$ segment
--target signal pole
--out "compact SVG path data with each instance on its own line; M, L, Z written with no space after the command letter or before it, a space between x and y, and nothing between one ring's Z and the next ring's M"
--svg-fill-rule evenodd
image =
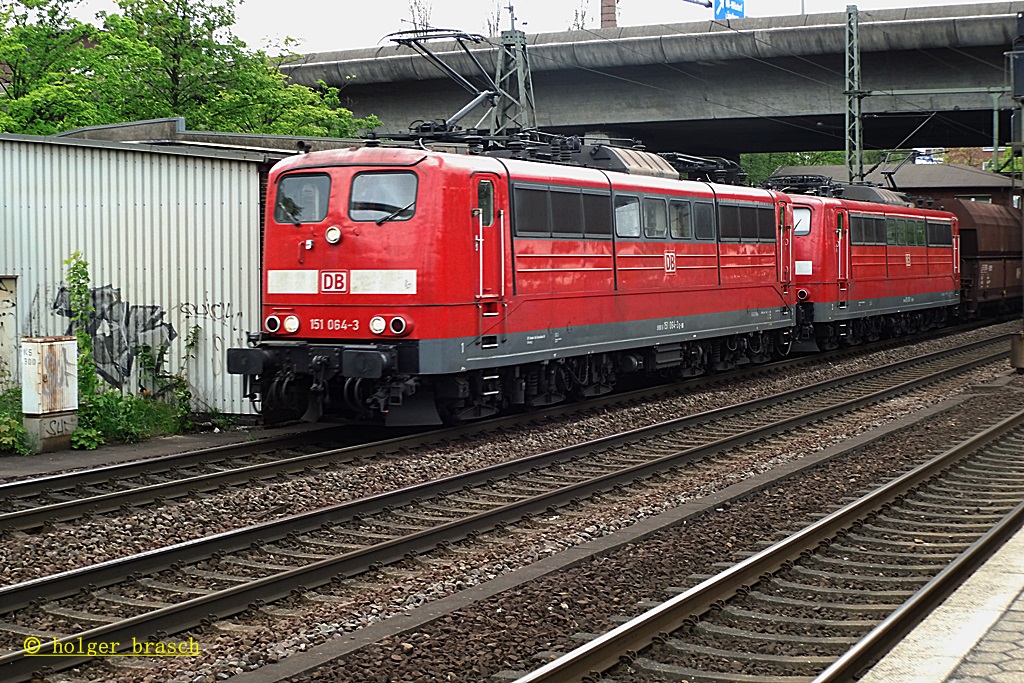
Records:
M526 38L525 32L516 29L514 7L510 4L507 8L510 14L511 30L502 32L495 78L499 93L496 104L491 114L491 135L501 135L512 129L534 129L537 125L532 79L528 58Z
M1020 154L1024 148L1024 142L1022 132L1024 125L1022 105L1024 101L1024 12L1018 12L1017 17L1018 37L1013 41L1012 50L1010 54L1012 93L1016 106L1013 118L1017 121L1011 127L1011 147L1013 155ZM1021 331L1011 337L1011 356L1010 363L1017 373L1024 373L1024 325ZM1021 196L1022 232L1022 245L1024 245L1024 196ZM1022 265L1024 265L1024 252L1022 252Z
M845 126L846 130L845 155L848 171L848 182L864 181L862 134L862 101L864 94L861 89L861 71L858 8L854 5L848 5L846 11L847 15L846 32L846 80L845 84L846 106Z

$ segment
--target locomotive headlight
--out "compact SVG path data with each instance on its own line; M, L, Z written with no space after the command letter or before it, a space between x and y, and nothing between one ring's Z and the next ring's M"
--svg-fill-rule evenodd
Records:
M336 244L341 241L342 234L340 228L337 226L331 226L326 229L325 234L325 238L328 243L332 244Z
M298 331L300 324L299 317L292 315L285 317L283 325L285 331L289 333L293 333Z
M390 323L390 329L393 334L398 335L404 334L407 330L407 324L405 319L400 316L395 316Z
M384 318L380 316L375 316L370 320L369 324L369 328L371 332L375 334L379 334L383 333L386 328L386 322Z
M281 322L277 315L269 315L265 320L265 328L268 332L275 333L281 328Z

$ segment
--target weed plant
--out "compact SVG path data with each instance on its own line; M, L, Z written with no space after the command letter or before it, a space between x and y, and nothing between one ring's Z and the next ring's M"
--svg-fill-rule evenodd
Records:
M158 436L195 430L192 409L193 397L185 371L173 373L165 369L170 348L165 344L156 349L144 344L135 350L140 385L137 393L126 393L103 382L96 372L89 324L93 309L89 284L88 262L77 251L64 262L72 316L72 325L78 344L78 391L79 395L78 426L71 438L72 448L91 450L108 443L128 443ZM0 453L28 454L33 451L30 438L22 424L21 389L11 387L10 377L0 365ZM181 363L183 369L195 357L201 328L196 324L184 337L185 353ZM213 409L206 414L202 427L225 428L232 420Z
M22 420L22 402L21 389L16 387L0 392L0 453L11 453L17 455L29 455L33 450L28 433L25 429Z

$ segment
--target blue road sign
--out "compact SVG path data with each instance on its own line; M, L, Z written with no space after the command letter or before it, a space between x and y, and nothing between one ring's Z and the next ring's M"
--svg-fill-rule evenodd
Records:
M745 10L745 0L714 0L714 4L715 12L714 16L716 20L721 20L735 18L743 18Z

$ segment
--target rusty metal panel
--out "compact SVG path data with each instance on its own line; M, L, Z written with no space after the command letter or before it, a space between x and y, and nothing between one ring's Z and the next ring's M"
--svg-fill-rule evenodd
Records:
M139 355L143 347L166 348L164 371L186 375L193 397L193 409L239 413L252 412L237 377L226 373L225 349L244 345L248 326L258 326L260 286L259 255L259 167L266 159L260 154L24 136L0 136L0 274L18 277L16 308L20 335L37 337L71 333L69 299L64 280L65 261L77 250L89 264L94 312L91 327L98 372L106 383L126 393L137 391L147 378L140 376Z
M77 365L77 340L73 337L26 338L21 340L21 363L24 375L22 379L22 408L26 415L37 416L76 410L78 406Z

